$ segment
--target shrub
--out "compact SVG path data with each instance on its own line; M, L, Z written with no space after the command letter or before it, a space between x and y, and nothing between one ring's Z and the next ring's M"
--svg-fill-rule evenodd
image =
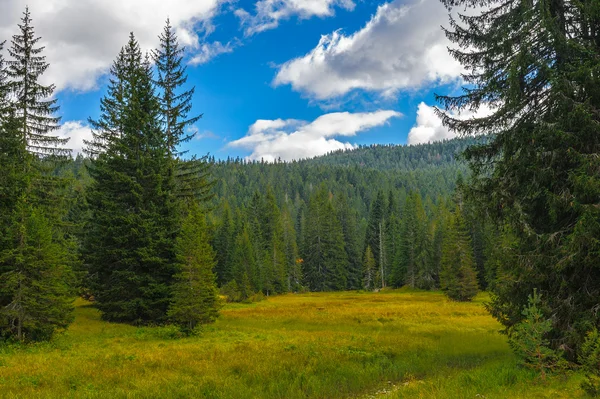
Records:
M240 290L238 285L234 279L221 287L220 291L221 295L227 297L227 302L240 302L242 299L242 294Z

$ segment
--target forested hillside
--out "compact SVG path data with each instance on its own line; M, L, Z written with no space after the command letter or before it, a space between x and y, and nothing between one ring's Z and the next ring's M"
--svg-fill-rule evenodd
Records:
M466 165L460 161L460 152L477 141L473 139L457 139L439 143L411 146L370 146L296 162L248 162L239 159L223 161L210 160L214 198L207 204L213 245L217 254L215 270L218 284L229 297L243 300L258 292L266 295L300 290L321 291L409 286L429 289L441 287L443 243L456 235L447 233L448 226L458 226L449 219L464 218L459 236L464 238L472 255L469 268L477 267L480 274L470 273L472 295L477 291L477 279L481 287L487 287L484 259L486 236L481 225L473 220L466 205L456 208L456 183L467 170ZM87 180L86 159L80 157L61 169L60 174L74 176L73 202L81 202L83 198L78 195ZM82 207L74 204L75 212Z

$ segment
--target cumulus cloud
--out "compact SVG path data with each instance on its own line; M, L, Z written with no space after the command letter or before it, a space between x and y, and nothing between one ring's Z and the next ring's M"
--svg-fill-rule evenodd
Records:
M87 124L81 121L68 121L63 124L55 135L61 138L68 138L69 140L64 146L64 147L72 150L72 155L76 156L81 153L85 147L84 140L89 141L92 139L92 130Z
M262 159L268 162L272 162L280 158L284 160L303 159L325 154L335 150L355 148L353 144L336 140L335 137L345 137L354 136L358 133L385 124L392 118L401 116L399 112L388 110L381 110L376 112L364 113L354 113L342 112L326 114L321 116L312 122L308 122L294 119L258 120L250 127L246 136L229 144L229 146L247 149L253 151L247 159L254 160Z
M44 77L44 82L55 83L59 90L68 89L83 91L94 89L100 76L105 73L121 47L126 44L129 32L134 32L144 50L154 48L158 41L157 36L161 33L165 20L169 17L179 36L181 43L189 48L192 54L199 57L195 63L207 62L208 58L230 50L229 46L219 43L205 44L206 35L213 30L211 19L218 14L221 5L230 0L125 0L28 0L36 35L43 37L41 44L46 46L45 54L51 66ZM0 40L10 40L12 36L19 32L17 26L24 10L24 2L20 0L2 0L2 10L0 14Z
M278 27L280 21L288 19L295 15L302 19L307 19L315 16L323 18L333 16L335 12L335 7L339 7L348 10L353 10L356 4L351 0L260 0L255 5L255 14L251 14L247 11L243 9L237 9L235 13L244 29L246 37L260 32Z
M416 125L410 131L407 140L408 144L416 144L427 143L435 141L441 141L447 139L451 139L456 137L456 133L451 131L442 124L442 120L435 114L435 108L422 102L418 105ZM459 119L468 119L485 117L491 115L493 111L490 107L483 105L475 112L466 110L459 114L452 114Z
M281 66L274 80L275 85L290 84L294 90L302 92L321 100L329 99L343 95L355 89L361 89L380 93L387 96L391 96L401 89L417 89L432 82L444 83L451 82L460 76L463 68L447 52L448 41L439 26L448 24L448 13L439 0L416 0L404 1L396 0L379 6L375 14L362 29L349 35L339 31L322 36L317 46L306 55L289 61Z

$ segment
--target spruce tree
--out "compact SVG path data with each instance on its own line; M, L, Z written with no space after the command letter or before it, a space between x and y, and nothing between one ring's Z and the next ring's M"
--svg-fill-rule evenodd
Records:
M160 43L159 48L153 51L152 57L156 66L157 76L155 83L159 91L159 103L162 127L164 131L166 143L171 158L177 164L174 171L178 185L177 193L179 197L195 198L204 202L212 197L211 189L213 184L210 180L210 163L207 156L198 158L194 156L186 160L180 159L186 152L180 148L181 144L188 142L194 137L193 129L189 130L203 115L189 117L192 107L192 99L195 92L195 87L188 90L182 89L188 79L183 59L185 48L181 47L168 19L162 33L159 37Z
M94 157L89 171L93 181L87 192L91 213L84 242L84 256L89 269L94 296L105 319L139 324L164 322L171 297L171 286L175 269L175 243L178 221L178 203L175 196L173 166L160 121L160 110L153 86L150 62L143 57L135 37L131 34L128 44L122 49L111 70L111 77L108 93L101 101L101 118L90 122L94 130L93 142L89 143L88 150Z
M331 197L326 187L323 183L311 197L309 203L305 235L304 233L305 243L303 247L303 271L307 285L313 291L324 291L343 290L346 286L348 258L344 246L343 231L332 204Z
M336 206L337 216L341 224L344 238L346 253L348 259L347 284L347 289L359 289L362 285L362 277L363 273L360 252L360 247L357 228L357 218L356 211L351 209L345 196L341 195L336 196Z
M48 340L56 330L65 329L73 320L72 292L69 287L73 276L68 264L68 255L63 247L54 240L52 229L40 209L33 208L23 196L18 202L7 238L14 244L12 248L0 253L0 263L10 264L10 269L0 275L0 297L10 298L10 302L0 308L0 333L16 337L19 341L32 340Z
M178 267L173 288L173 295L168 312L169 319L180 326L185 332L192 332L197 325L211 323L215 321L219 314L220 302L216 288L215 277L212 271L215 264L215 254L210 244L206 224L205 217L201 212L197 203L190 206L188 216L184 219L177 241L176 247Z
M285 257L285 265L287 284L287 291L292 292L297 292L302 286L302 279L303 281L301 265L299 261L299 253L294 226L293 219L289 209L286 205L282 211L281 217L283 232L283 242Z
M12 105L9 98L10 90L10 85L8 80L8 76L6 68L6 64L3 53L6 42L0 42L0 126L4 124L9 116L9 112Z
M407 198L404 210L401 230L400 253L400 260L397 264L397 268L393 273L393 280L396 286L405 284L413 288L430 288L434 285L435 277L429 261L429 251L430 247L427 235L427 217L423 205L421 195L417 192L413 192Z
M62 215L60 204L61 197L55 179L46 173L50 158L57 158L70 152L61 147L66 141L50 134L58 128L59 119L53 115L58 109L55 100L51 99L54 89L53 85L43 86L38 81L49 66L42 55L43 47L37 47L40 37L36 39L27 8L19 26L20 34L14 35L8 52L11 58L6 64L0 58L0 177L0 325L1 335L22 340L49 339L56 330L66 328L72 320L72 293L69 287L72 283L70 265L73 260L73 254L68 252L61 228Z
M19 129L27 144L29 152L39 156L58 155L68 155L71 151L60 147L69 141L50 134L59 129L59 117L54 116L58 110L57 99L51 98L55 90L55 85L44 86L39 82L40 78L49 66L42 54L44 47L37 46L41 37L36 38L28 7L26 9L19 25L20 34L14 35L8 53L12 59L7 61L6 74L10 81L9 86L12 96L16 119L19 121Z
M384 245L382 245L385 241L384 228L386 221L385 209L386 207L383 191L379 190L375 199L372 203L367 228L364 247L366 252L366 247L370 245L376 264L376 268L380 277L383 270L386 275L385 269L386 267L385 256L387 252ZM381 287L381 280L373 283L380 287Z
M362 284L364 289L369 290L373 290L376 284L375 280L376 270L376 262L371 249L368 245L364 255L363 262L363 279Z
M537 288L542 295L543 306L553 315L550 340L553 345L570 349L565 353L574 354L590 325L600 326L600 315L596 312L600 288L599 256L600 252L600 210L598 203L600 188L598 173L600 145L600 106L598 60L600 53L600 18L597 1L521 1L485 2L462 0L443 0L444 4L468 14L452 20L446 36L456 45L452 53L468 72L464 75L468 86L460 96L439 97L443 106L453 114L440 112L446 125L460 134L494 133L487 142L469 149L466 153L474 178L470 186L471 197L500 225L508 224L515 237L513 263L503 262L499 275L503 276L495 287L491 310L494 316L508 328L520 322L530 293ZM460 120L453 115L462 110L474 111L487 103L494 109L490 116Z
M247 226L244 225L240 230L236 238L235 243L232 262L233 276L239 287L245 287L250 286L253 293L260 289L260 277L254 249Z
M225 200L223 207L223 211L221 219L221 223L216 232L214 248L216 249L217 263L215 269L218 285L221 286L232 279L232 260L234 248L235 232L229 203Z
M443 243L441 260L440 283L442 291L451 299L458 301L470 301L474 298L478 291L477 278L473 256L471 243L461 210L457 207L455 213L450 217Z

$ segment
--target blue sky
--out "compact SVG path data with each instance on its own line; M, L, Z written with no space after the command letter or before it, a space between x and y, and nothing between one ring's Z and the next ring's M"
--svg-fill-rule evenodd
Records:
M460 85L461 67L446 53L448 43L439 26L448 24L447 12L438 0L396 0L389 2L370 0L262 0L256 1L202 0L29 0L35 32L42 37L51 67L43 79L56 84L63 124L61 135L72 138L70 146L78 151L88 134L87 117L98 117L100 98L104 95L107 70L121 46L126 43L128 31L134 31L144 49L155 47L164 20L169 16L187 50L189 86L195 86L194 112L204 115L194 128L198 136L185 147L198 155L209 153L217 158L244 157L251 159L294 159L315 156L339 148L350 148L358 144L419 143L453 137L433 113L434 93L455 92ZM7 11L0 14L0 39L10 39L25 4L23 0L3 0Z

